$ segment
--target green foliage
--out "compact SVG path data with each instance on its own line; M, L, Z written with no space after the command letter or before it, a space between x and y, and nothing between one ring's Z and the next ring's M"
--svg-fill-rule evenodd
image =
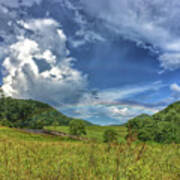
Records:
M104 139L104 142L112 143L113 142L117 142L118 138L117 137L118 135L116 131L112 129L107 129L104 133L104 137L103 135Z
M172 104L163 110L157 113L152 116L146 115L142 115L138 116L131 120L126 124L130 131L132 131L137 134L137 136L140 140L145 141L155 141L159 143L172 143L172 142L176 143L180 143L180 102L175 102L177 103Z
M69 131L71 135L74 135L79 136L83 134L85 135L86 134L85 123L81 120L72 120L69 124Z
M40 129L44 127L44 126L55 125L68 125L71 120L74 118L70 118L64 115L52 107L47 104L32 100L25 100L15 99L8 97L1 96L0 103L0 125L11 127L26 128ZM91 124L89 123L87 122L87 124Z

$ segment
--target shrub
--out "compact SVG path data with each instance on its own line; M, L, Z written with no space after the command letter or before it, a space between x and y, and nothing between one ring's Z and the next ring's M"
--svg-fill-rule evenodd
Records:
M113 130L113 129L109 129L105 131L104 134L104 142L117 142L117 135L116 131Z
M85 123L83 121L79 120L72 120L69 124L69 130L71 135L74 135L79 136L83 134L85 135L86 134Z

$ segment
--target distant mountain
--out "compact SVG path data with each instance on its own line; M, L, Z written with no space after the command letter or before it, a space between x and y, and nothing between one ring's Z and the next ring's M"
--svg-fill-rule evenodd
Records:
M168 106L168 107L152 116L144 114L143 114L132 119L128 121L126 125L131 133L136 134L138 138L139 139L145 141L149 141L147 140L163 143L169 143L173 142L176 143L180 143L180 101L178 101Z
M38 101L30 100L26 100L14 99L9 97L7 98L4 97L0 99L0 125L8 126L10 127L27 128L40 129L44 127L44 126L55 125L68 125L70 121L75 119L66 116L58 111L54 108L47 104ZM91 123L83 120L86 125L92 125Z

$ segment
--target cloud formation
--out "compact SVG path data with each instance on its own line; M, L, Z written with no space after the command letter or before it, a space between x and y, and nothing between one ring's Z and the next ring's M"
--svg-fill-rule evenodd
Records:
M13 8L18 8L20 6L25 6L29 7L33 5L34 3L38 4L43 0L0 0L0 2L2 5L7 6Z
M175 92L180 93L180 86L177 84L175 83L171 85L171 90L173 90Z
M87 45L88 43L105 42L106 40L100 33L96 31L91 27L93 23L89 22L86 16L80 12L82 10L80 4L79 6L79 2L77 2L70 0L63 1L63 3L59 0L55 0L55 1L63 4L64 2L64 6L71 12L73 12L74 16L73 20L72 18L71 18L77 25L78 23L79 28L75 31L74 36L71 37L69 41L74 48L79 48L83 46L83 45Z
M101 20L106 28L115 33L118 34L124 38L135 42L139 46L150 49L152 51L157 55L162 67L165 69L172 70L180 68L180 27L179 23L180 11L180 0L174 0L172 2L165 0L150 0L152 1L139 0L133 1L135 0L98 0L98 2L95 0L90 1L88 0L82 0L81 2L86 10L92 16Z
M157 112L161 109L163 105L159 104L152 106L141 103L130 102L126 101L125 100L142 93L151 91L152 92L156 92L160 89L166 86L166 85L161 82L158 82L160 81L149 84L143 85L139 85L132 87L131 85L131 89L128 87L116 89L107 89L99 91L96 94L96 98L94 98L95 96L90 97L90 94L86 94L76 106L71 106L71 105L66 107L65 112L69 113L73 116L79 118L85 118L88 120L92 120L97 123L102 124L111 124L115 123L117 124L121 124L134 117L142 113L153 114Z
M64 104L70 104L77 103L81 97L86 86L86 77L72 67L73 63L73 59L69 57L69 52L66 47L66 36L60 28L59 24L55 20L49 19L33 19L25 22L20 20L18 23L22 28L21 35L16 37L17 41L14 43L8 46L8 50L7 55L5 59L2 64L4 69L3 87L2 87L7 95L17 98L30 98L47 102L55 106L60 106Z
M170 88L173 94L173 97L176 98L177 101L177 98L180 98L180 86L176 83L175 83L171 85Z
M63 112L67 113L74 117L79 118L84 118L95 123L103 125L112 124L122 124L126 122L130 119L134 117L143 113L149 114L153 114L160 110L157 108L151 108L140 105L134 105L122 103L118 103L120 104L96 104L82 105L70 106L63 109L62 108Z

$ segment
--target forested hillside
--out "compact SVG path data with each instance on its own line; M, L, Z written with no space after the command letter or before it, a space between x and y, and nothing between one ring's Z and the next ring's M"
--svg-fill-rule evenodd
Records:
M32 100L26 100L14 99L9 97L7 98L4 97L0 99L0 124L4 126L14 127L23 128L30 128L39 129L45 127L43 126L56 125L68 125L71 120L73 120L73 118L68 117L58 111L54 108L47 104L40 102ZM91 124L89 122L83 121L87 124Z
M161 111L151 116L144 114L136 117L128 121L127 126L129 129L129 133L134 134L136 134L139 139L145 141L150 140L163 143L169 143L171 142L180 143L180 102L178 101L168 106L168 107Z

